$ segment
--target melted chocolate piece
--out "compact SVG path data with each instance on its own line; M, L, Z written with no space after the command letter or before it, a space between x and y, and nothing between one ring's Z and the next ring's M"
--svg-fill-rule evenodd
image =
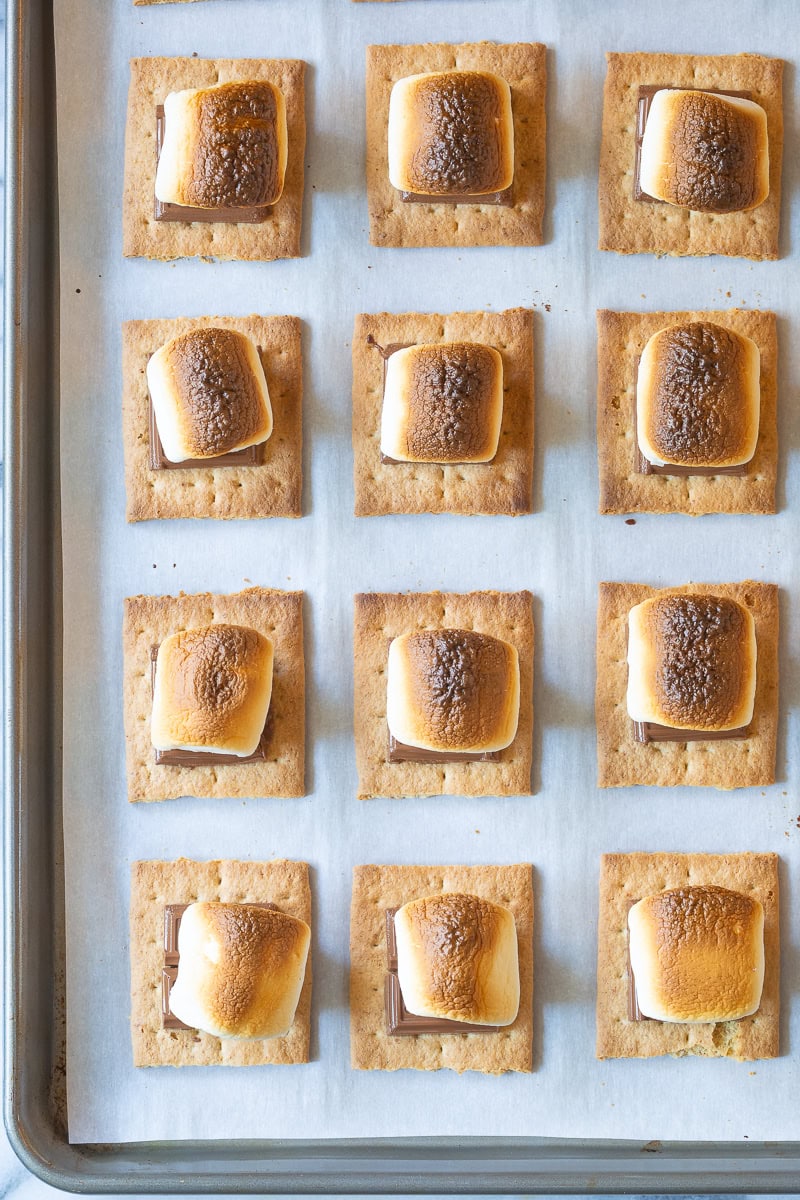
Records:
M403 762L441 764L467 762L494 762L500 760L500 752L468 752L434 751L423 748L410 746L397 740L390 732L388 738L388 748L387 761L391 763L399 763Z
M412 1014L405 1007L397 973L397 952L394 917L399 908L395 907L385 910L385 926L387 957L387 974L385 978L384 997L388 1036L413 1036L440 1033L478 1033L489 1034L499 1032L500 1027L489 1026Z
M748 738L752 732L752 725L728 730L687 730L661 725L657 723L632 721L635 742L645 744L652 742L684 742L717 741Z
M637 473L644 475L660 475L672 477L705 477L724 476L745 478L752 468L753 458L746 463L733 466L707 467L699 466L687 466L671 464L659 465L651 463L641 452L638 441L638 371L641 355L634 357L633 366L634 377L633 384L633 425L634 457Z
M171 990L177 979L180 957L178 947L178 935L182 917L189 904L166 904L164 910L164 965L162 971L162 1028L170 1030L190 1030L194 1028L184 1023L172 1013L170 1005ZM246 902L253 907L269 909L277 909L276 905L270 902Z
M180 205L175 203L161 201L154 195L154 220L165 222L183 222L233 224L243 223L254 224L261 223L272 216L273 205L259 206L200 208ZM160 156L163 143L165 124L164 105L156 105L156 164Z
M695 91L704 92L714 95L727 96L750 100L753 94L749 91L726 90L711 88L694 88L689 86L661 84L662 85L640 85L638 94L637 117L635 139L635 158L633 180L633 199L653 203L667 203L642 191L640 183L640 170L642 141L653 97L658 91L667 90Z
M177 470L193 468L201 468L208 469L229 466L263 466L265 443L259 443L239 450L227 452L209 459L190 459L174 462L166 458L158 431L154 408L150 399L149 404L149 466L151 470Z
M387 465L422 466L457 466L461 465L474 466L487 466L492 465L494 459L479 463L471 462L460 462L450 461L439 463L428 462L422 463L415 461L397 460L384 454L381 449L380 454L380 462ZM380 354L383 360L383 387L385 396L386 370L386 364L388 360L396 351L407 348L418 343L390 343L385 346L381 346L372 335L367 334L367 344L375 348Z
M425 194L402 190L400 193L401 201L407 203L446 204L485 205L513 207L514 203L513 194L513 184L504 190L480 195L473 194L451 195Z
M191 751L179 749L165 750L154 749L155 764L160 765L168 765L185 767L245 764L258 761L266 761L268 748L272 733L272 711L270 706L259 744L253 753L245 757L213 751ZM151 670L151 695L154 690L159 644L150 646Z

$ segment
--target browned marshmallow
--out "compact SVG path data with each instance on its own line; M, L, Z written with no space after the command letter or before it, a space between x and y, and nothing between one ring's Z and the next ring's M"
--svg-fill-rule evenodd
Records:
M279 911L248 904L208 902L195 902L182 915L178 938L179 963L177 979L170 992L170 1011L188 1026L224 1038L258 1039L285 1035L292 1024L304 978L311 930L305 922Z
M435 196L472 196L503 191L512 184L514 171L514 143L510 88L504 79L488 71L449 70L408 76L396 82L391 92L388 125L389 180L395 188L412 193Z
M628 914L630 963L640 1010L644 1016L666 1022L705 1022L733 1020L751 1015L759 1008L764 976L764 913L760 900L717 886L691 885L646 897L633 906Z
M747 463L753 458L758 437L760 410L760 352L752 339L712 322L689 322L660 330L649 339L641 355L637 380L637 437L642 456L655 465L673 464L688 467L727 467Z
M247 336L234 330L211 327L191 330L168 341L151 356L147 366L147 380L159 435L166 458L172 462L215 457L267 441L272 432L273 420L267 383L258 349Z
M730 598L684 593L651 598L634 607L629 613L627 706L630 717L636 722L650 722L674 728L707 731L737 729L748 725L753 715L756 680L756 646L754 618L747 608Z
M696 211L726 213L751 209L763 203L769 193L769 157L766 113L761 106L747 99L695 90L663 89L653 96L642 140L639 179L641 190L653 198Z
M406 1009L416 1015L494 1026L511 1025L518 1013L520 988L516 929L513 914L506 908L471 894L445 893L413 900L399 908L394 918L397 953L397 975Z
M509 746L516 735L520 693L518 653L511 644L489 635L460 629L439 629L399 635L390 643L387 674L387 723L392 737L405 745L440 752L493 752Z
M239 81L170 93L164 101L164 136L156 174L155 195L160 202L205 209L253 208L271 205L279 199L283 189L287 157L287 131L285 101L280 89L265 81Z
M156 750L179 749L200 752L208 751L247 757L256 750L263 731L271 699L273 660L273 645L271 640L252 628L223 624L213 624L185 630L167 637L160 645L156 665L151 723L151 741Z
M386 457L405 462L488 462L495 456L499 442L503 402L503 372L501 355L493 348L479 343L459 342L415 345L395 351L387 360L381 426L381 451Z

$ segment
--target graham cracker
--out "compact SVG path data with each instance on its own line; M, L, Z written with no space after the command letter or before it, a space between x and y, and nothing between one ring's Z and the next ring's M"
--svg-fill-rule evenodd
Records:
M532 695L534 636L531 592L525 591L506 593L489 591L460 594L436 592L411 594L378 593L358 594L354 597L354 719L356 758L359 780L358 798L449 795L478 796L529 795L531 788L533 706ZM518 650L520 677L520 707L517 734L510 746L499 752L499 760L440 764L387 762L388 730L386 719L386 668L390 640L406 631L445 627L473 630L507 640Z
M662 255L723 255L776 260L779 250L780 193L783 140L782 87L783 60L748 54L710 56L655 53L607 53L599 176L599 249L627 253L647 252ZM766 202L751 211L719 214L692 211L666 203L634 200L635 140L639 86L648 84L748 92L767 114L771 188Z
M779 896L778 856L773 853L743 853L735 854L633 853L603 855L601 861L598 935L596 1054L598 1058L702 1055L749 1060L779 1056L780 965ZM757 898L764 907L765 974L761 1002L755 1015L737 1020L694 1024L628 1019L628 948L627 915L631 904L650 895L690 884L720 886Z
M123 631L124 677L124 711L129 801L156 801L186 796L239 798L296 797L304 795L305 699L302 593L254 587L229 595L202 594L170 596L135 596L125 600ZM177 631L214 622L224 622L248 626L271 638L274 644L273 685L268 718L270 731L266 761L190 767L156 764L150 737L150 719L152 708L150 648Z
M223 260L270 260L299 257L304 179L305 115L304 79L306 64L298 59L214 59L153 57L132 59L127 115L123 207L123 254L164 260L195 256ZM156 166L156 110L170 92L247 79L270 82L282 90L286 105L288 156L283 192L266 221L257 224L155 221L154 212L154 190Z
M638 313L601 310L597 312L598 359L597 434L601 513L652 512L678 512L696 515L711 513L774 513L778 455L777 430L777 332L774 312L735 310L722 311L697 311ZM760 406L759 435L754 457L745 476L689 476L643 475L636 472L635 389L638 360L648 339L661 329L686 322L711 321L751 338L760 347Z
M512 865L446 866L363 865L354 867L350 943L351 958L350 987L351 1067L362 1070L394 1070L399 1069L477 1071L494 1075L508 1071L532 1072L533 914L532 866L526 862ZM515 1021L495 1034L441 1033L410 1036L388 1036L384 1004L384 980L387 969L385 911L422 896L454 891L470 893L503 905L513 913L517 931L520 980L520 1008Z
M162 1028L162 971L164 964L164 911L166 904L188 904L199 900L243 903L270 902L286 914L311 924L311 897L307 863L282 860L255 862L220 860L205 862L182 859L175 861L137 861L132 864L130 918L131 987L131 1027L134 1066L244 1066L309 1062L311 987L311 949L293 1025L284 1037L252 1040L224 1039L197 1030L169 1030Z
M660 589L632 583L600 583L597 631L596 725L597 729L598 787L628 786L638 784L662 786L710 786L726 789L768 785L774 783L778 714L778 639L779 627L778 586L749 580L736 584L692 584ZM626 706L628 613L632 607L650 597L688 593L729 597L745 605L754 617L757 647L757 679L751 733L746 738L716 741L636 743L633 734L633 725Z
M545 198L545 135L546 47L539 43L500 44L481 42L460 44L378 45L367 46L366 108L366 168L371 244L379 246L406 247L430 246L539 245L543 242L542 227ZM449 69L492 71L505 79L511 88L514 131L514 176L511 206L484 204L406 203L389 181L387 132L390 94L395 81L410 75Z
M534 434L533 320L531 310L519 308L496 313L481 312L442 314L357 314L353 337L353 406L352 429L354 456L355 512L358 517L394 513L522 514L532 511L532 489ZM383 463L380 457L380 431L383 396L384 362L378 350L366 342L370 333L380 345L467 340L493 346L503 359L503 414L498 452L492 462L483 464Z
M178 517L251 518L275 516L294 517L302 516L302 377L301 322L297 317L252 315L244 318L208 317L130 321L123 324L123 431L128 521ZM146 370L149 357L168 340L190 330L213 326L232 329L248 336L258 347L268 386L273 416L273 432L263 448L264 458L262 465L210 466L155 471L150 468L149 399Z

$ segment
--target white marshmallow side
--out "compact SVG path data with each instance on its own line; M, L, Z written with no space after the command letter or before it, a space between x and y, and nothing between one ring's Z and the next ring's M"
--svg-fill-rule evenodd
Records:
M199 89L188 89L168 94L164 101L164 122L162 143L157 165L155 183L155 197L162 203L182 204L184 181L191 170L196 134L196 124L192 119L189 103Z

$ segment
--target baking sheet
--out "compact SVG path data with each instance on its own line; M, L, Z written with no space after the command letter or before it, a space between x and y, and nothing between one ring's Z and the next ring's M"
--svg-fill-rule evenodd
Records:
M393 6L336 0L256 0L133 8L124 0L56 0L61 242L61 341L65 634L65 818L67 897L69 1125L73 1142L222 1137L496 1135L779 1140L797 1136L798 1049L796 871L799 849L798 744L798 355L791 338L800 314L789 200L797 185L794 69L787 71L783 259L776 263L625 258L597 252L596 180L605 49L784 53L800 20L792 4L710 3L652 6L609 2L598 27L594 5L546 0L414 0ZM352 1072L349 1067L348 938L351 866L360 862L500 862L532 860L537 900L534 1074L522 1076ZM730 851L775 849L782 857L783 1058L749 1064L704 1060L594 1061L594 979L598 859L605 849ZM184 800L131 807L125 799L121 637L122 599L127 594L235 590L253 583L307 591L308 797L289 801ZM708 790L596 790L593 719L596 584L601 577L661 584L750 578L782 585L781 719L776 786L724 794ZM132 1069L129 1037L128 896L132 859L190 857L300 857L311 862L315 909L312 1063L298 1068ZM521 518L393 517L356 520L352 515L349 343L354 312L503 308L519 304L535 307L537 411L536 514ZM710 309L737 304L779 312L781 468L777 517L598 517L594 436L595 308ZM353 591L495 588L534 591L537 638L534 797L357 801L352 732L351 632ZM537 249L379 250L369 246L363 171L364 45L374 41L477 40L544 40L549 49L547 245ZM195 53L201 56L298 56L310 62L304 258L270 264L152 263L121 258L122 161L129 55ZM254 312L299 314L305 321L305 518L238 523L173 521L125 525L120 402L120 322L126 318Z

